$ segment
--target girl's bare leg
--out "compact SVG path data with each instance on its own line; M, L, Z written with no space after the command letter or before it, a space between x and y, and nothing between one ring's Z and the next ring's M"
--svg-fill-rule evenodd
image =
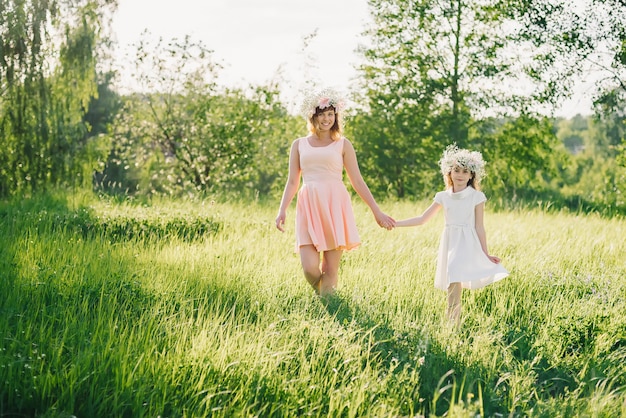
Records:
M315 289L316 293L320 294L320 286L323 273L320 267L320 254L313 245L305 245L300 247L300 257L304 275L309 284Z
M328 295L333 294L336 290L338 281L338 277L340 262L343 252L342 250L331 250L329 251L325 251L322 256L322 276L320 279L320 295Z
M460 324L461 304L462 287L461 283L451 283L448 288L448 312L447 310L449 320L456 325Z

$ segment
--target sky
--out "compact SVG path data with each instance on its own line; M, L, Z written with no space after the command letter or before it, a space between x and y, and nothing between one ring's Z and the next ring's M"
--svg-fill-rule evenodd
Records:
M113 22L113 29L120 52L138 41L142 32L146 29L152 36L166 40L188 36L195 40L201 40L208 49L213 50L213 58L225 67L220 70L219 84L235 87L265 84L274 79L280 71L288 89L295 91L303 88L305 79L315 80L319 86L334 87L348 92L350 81L356 74L355 65L360 59L355 50L364 39L361 35L369 18L367 0L160 0L121 0ZM305 39L316 33L304 52Z
M280 75L283 99L288 103L297 101L297 92L305 87L306 79L320 86L334 87L346 92L350 90L351 81L357 76L355 67L362 59L355 49L368 41L361 35L370 21L367 0L132 0L119 0L119 6L113 21L113 29L120 54L139 40L142 32L147 31L155 38L161 37L166 41L175 38L183 39L187 34L194 40L202 41L205 47L213 51L213 58L224 67L219 72L218 83L230 87L241 87L266 84ZM556 114L569 117L579 113L589 113L590 103L588 92L582 90ZM316 33L305 50L305 39Z

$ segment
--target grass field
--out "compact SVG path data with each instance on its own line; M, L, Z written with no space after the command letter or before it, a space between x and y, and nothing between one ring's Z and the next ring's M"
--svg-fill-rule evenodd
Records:
M91 196L78 194L65 197L46 197L0 203L0 338L0 417L303 417L403 417L426 416L473 417L626 417L626 221L589 215L527 211L491 212L487 205L486 224L489 246L511 273L510 277L483 290L463 292L463 323L457 331L445 321L446 294L433 288L436 253L443 221L441 214L425 226L388 231L378 228L364 204L354 201L363 245L343 257L338 295L326 302L315 297L302 276L298 257L294 254L293 209L288 213L288 230L283 235L272 226L278 203L158 202L147 205L99 200ZM429 202L382 204L384 210L399 219L421 213Z

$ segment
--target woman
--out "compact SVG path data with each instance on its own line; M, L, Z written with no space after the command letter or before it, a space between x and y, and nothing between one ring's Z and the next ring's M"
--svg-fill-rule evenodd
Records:
M309 135L292 141L289 161L289 173L276 220L276 227L283 232L287 209L298 192L296 208L296 249L299 253L305 277L318 294L324 296L334 293L337 286L339 265L343 252L358 247L360 243L349 194L342 180L344 167L353 188L370 208L379 226L391 230L395 225L395 220L381 211L360 173L355 151L350 141L342 136L341 114L345 103L335 91L327 89L309 96L304 100L302 110L308 122ZM301 176L304 184L298 191Z

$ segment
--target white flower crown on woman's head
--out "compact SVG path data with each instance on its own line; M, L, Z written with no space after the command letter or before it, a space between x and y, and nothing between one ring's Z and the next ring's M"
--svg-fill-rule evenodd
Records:
M442 174L446 176L451 172L455 165L466 169L475 174L476 181L480 181L486 174L484 169L485 163L480 152L476 151L470 151L466 149L460 149L455 144L448 146L444 152L442 157L439 162Z
M301 105L301 113L306 119L310 119L315 113L317 108L323 110L329 107L333 107L338 112L342 111L345 107L345 99L336 91L330 88L308 93L305 97Z

